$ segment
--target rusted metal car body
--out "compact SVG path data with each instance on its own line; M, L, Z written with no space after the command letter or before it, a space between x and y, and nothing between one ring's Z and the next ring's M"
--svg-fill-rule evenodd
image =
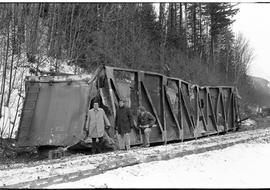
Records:
M137 108L142 104L156 119L156 127L152 128L150 138L150 143L166 143L170 141L181 141L225 132L238 129L240 117L238 103L238 93L236 88L228 86L202 86L194 85L178 78L167 77L161 74L151 72L119 68L103 66L98 69L90 75L85 77L74 75L58 77L44 76L46 77L28 77L25 82L26 94L17 139L20 146L69 146L74 145L85 137L85 125L87 114L87 110L91 107L91 102L94 98L98 98L108 117L112 126L108 131L109 136L114 136L114 120L120 96L127 99L133 115L136 121L137 115ZM133 128L131 132L131 145L138 145L142 143L142 136L140 130Z

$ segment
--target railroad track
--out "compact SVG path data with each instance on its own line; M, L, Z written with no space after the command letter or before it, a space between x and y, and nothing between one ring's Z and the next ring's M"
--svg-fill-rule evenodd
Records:
M39 188L48 186L59 183L74 181L84 178L103 173L109 170L153 161L166 160L178 157L182 157L187 155L196 154L228 147L240 143L251 142L255 140L260 140L262 141L270 139L270 128L264 128L266 129L261 129L249 131L245 131L216 136L212 136L207 138L203 138L191 141L184 142L165 145L147 148L139 148L128 151L117 151L94 155L87 155L69 158L69 157L61 159L44 161L40 164L28 165L21 165L11 169L1 170L0 182L0 186L10 188Z

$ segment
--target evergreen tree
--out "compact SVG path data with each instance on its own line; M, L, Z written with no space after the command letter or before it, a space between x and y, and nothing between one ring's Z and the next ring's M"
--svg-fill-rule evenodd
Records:
M223 29L227 27L233 23L234 21L232 18L239 10L236 8L230 3L211 3L207 4L207 14L209 15L210 23L210 42L211 40L210 47L210 56L211 64L213 65L215 60L214 55L214 50L216 46L217 37Z

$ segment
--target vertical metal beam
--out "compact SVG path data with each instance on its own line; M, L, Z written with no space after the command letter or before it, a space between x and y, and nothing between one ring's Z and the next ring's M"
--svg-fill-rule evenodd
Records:
M199 92L197 84L195 87L196 91L196 106L195 104L196 110L196 127L198 127L199 121L199 109L200 111L199 104ZM194 95L195 97L195 94Z
M137 78L137 86L138 90L137 88L138 101L138 105L141 106L142 104L142 99L141 84L141 80L143 80L143 73L139 71L140 72L136 72ZM143 143L143 139L142 135L141 130L139 130L140 140L141 143Z
M216 101L215 110L216 120L217 122L218 114L218 109L220 98L220 88L218 88L217 103Z
M227 101L227 103L226 107L227 105L226 109L226 113L227 123L225 124L229 125L228 121L229 122L228 118L229 120L229 110L232 98L232 92L230 88L230 92L229 97Z
M111 102L112 103L113 115L115 119L116 113L116 109L113 95L113 91L112 86L110 80L112 77L113 79L113 69L111 68L105 68L106 77L109 89L109 93Z
M225 127L224 125L225 129L225 132L229 131L228 130L227 124L227 120L225 106L224 97L223 90L222 88L220 93L221 99L220 100L221 102L222 112L224 120L224 121Z
M142 90L141 85L141 81L143 81L144 75L144 73L139 71L138 73L137 71L137 80L138 90L137 88L138 92L137 90L138 96L138 101L140 107L142 104L142 92L141 88Z
M113 90L111 85L110 80L108 77L107 80L109 88L109 92L112 105L113 113L114 119L116 116L116 110L113 94Z
M179 113L180 119L179 117L180 121L181 130L181 134L182 138L181 136L181 141L185 140L184 139L184 132L183 127L184 129L183 122L183 111L182 109L183 105L182 107L181 94L181 80L178 80L178 99L179 109L180 115Z
M166 136L167 134L167 128L166 117L165 102L165 85L167 85L167 78L164 76L162 76L161 92L162 104L162 113L163 127L163 131L164 129Z
M232 105L232 120L233 126L233 130L236 131L235 122L235 111L234 107L235 105L234 98L234 94L232 94L232 103L231 101Z
M241 120L241 117L239 107L238 98L236 95L235 100L236 114L237 119L236 120L237 122ZM237 128L238 128L241 123L237 123Z
M205 103L206 109L206 123L208 126L208 118L209 120L208 115L208 87L205 87L206 95L205 99L206 97L206 105Z

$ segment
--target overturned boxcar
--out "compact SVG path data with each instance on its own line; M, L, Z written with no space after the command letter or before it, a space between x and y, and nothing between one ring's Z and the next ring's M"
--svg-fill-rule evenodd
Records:
M136 120L137 110L138 106L143 105L156 119L156 127L153 128L149 138L151 143L166 143L172 141L181 141L236 130L239 126L240 116L239 111L238 100L239 96L236 88L228 86L200 86L192 84L178 78L169 77L153 72L143 71L103 66L86 76L73 75L63 76L53 76L27 77L25 83L26 92L18 132L17 138L19 146L71 146L76 144L80 141L85 138L85 125L87 117L87 111L91 105L91 101L95 98L99 98L101 105L108 117L112 126L109 130L108 135L113 137L115 133L114 126L114 120L118 103L120 97L124 97L128 100L128 104ZM131 145L137 145L142 144L142 136L139 130L135 128L131 130Z

